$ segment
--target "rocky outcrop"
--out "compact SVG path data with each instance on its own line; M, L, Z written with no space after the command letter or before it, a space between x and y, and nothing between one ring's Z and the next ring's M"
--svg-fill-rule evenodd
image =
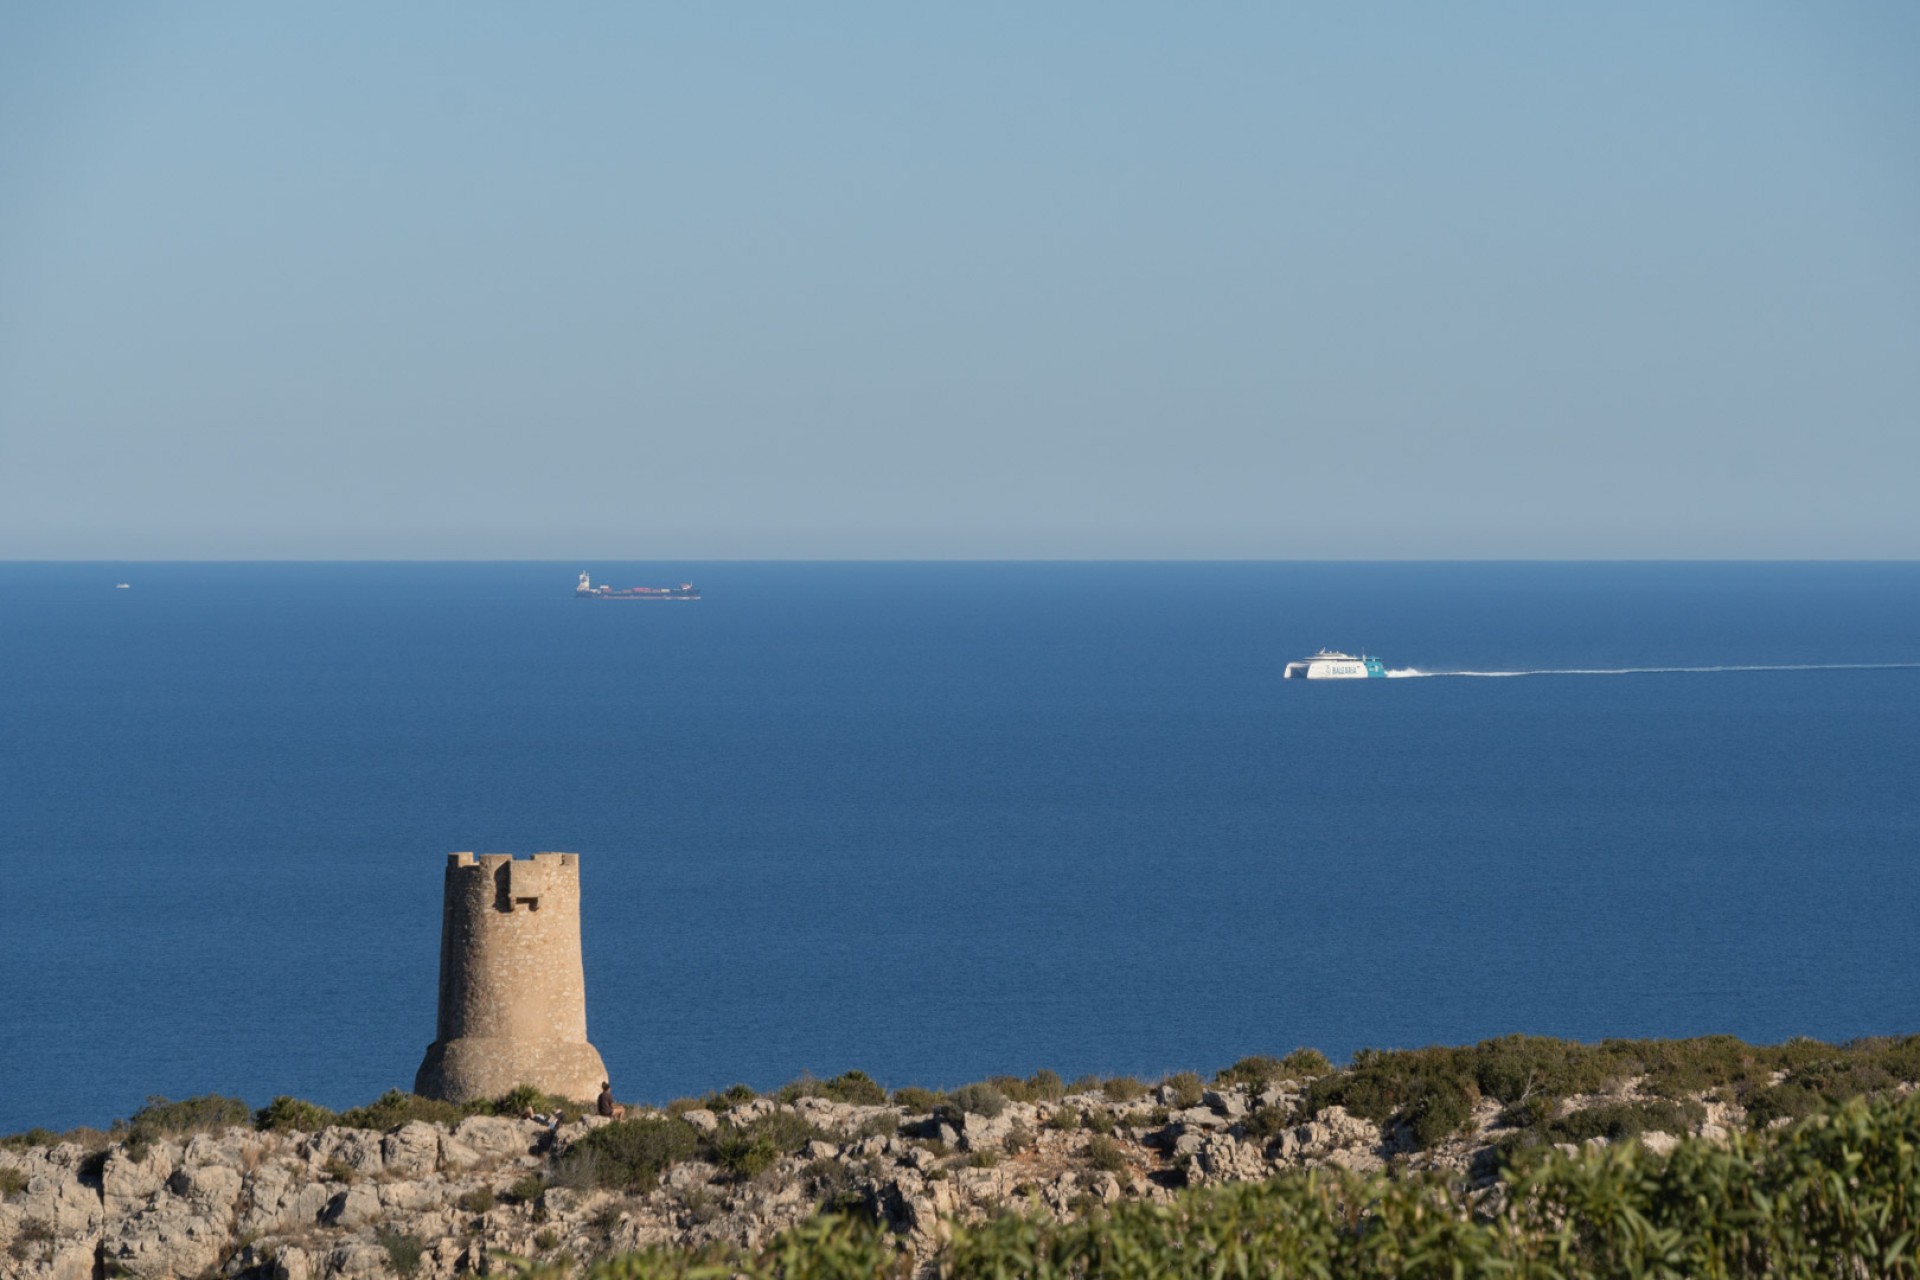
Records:
M416 1121L384 1133L331 1126L309 1134L242 1129L91 1150L68 1144L0 1150L0 1205L0 1273L23 1280L258 1278L262 1280L362 1280L405 1275L430 1280L487 1272L502 1255L589 1258L651 1245L756 1244L828 1207L869 1214L898 1232L922 1259L929 1258L952 1229L1014 1203L1063 1216L1126 1199L1167 1200L1182 1186L1265 1179L1287 1170L1337 1166L1364 1172L1396 1161L1468 1172L1500 1135L1497 1105L1477 1110L1470 1131L1432 1151L1410 1153L1404 1137L1332 1105L1295 1124L1297 1085L1215 1087L1194 1106L1111 1102L1097 1094L1006 1106L996 1115L925 1113L806 1097L789 1104L757 1097L726 1112L683 1110L680 1118L707 1135L790 1111L813 1136L749 1177L694 1158L669 1167L651 1192L631 1194L597 1188L566 1155L602 1119L552 1128L533 1121L473 1116L450 1128ZM1667 1135L1647 1135L1648 1146L1671 1145ZM1717 1113L1709 1129L1738 1121Z

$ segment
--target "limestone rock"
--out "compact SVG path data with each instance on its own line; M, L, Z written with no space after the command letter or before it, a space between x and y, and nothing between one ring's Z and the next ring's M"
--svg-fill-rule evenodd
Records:
M177 1166L180 1148L166 1142L152 1142L140 1159L136 1159L126 1146L117 1146L109 1150L102 1170L102 1193L108 1214L117 1216L130 1213L163 1188Z
M442 1132L438 1126L413 1120L381 1139L382 1164L390 1172L404 1178L418 1178L434 1173L438 1167Z
M472 1116L461 1121L454 1129L452 1137L457 1143L485 1157L510 1159L529 1154L541 1134L541 1126L534 1122L504 1117Z

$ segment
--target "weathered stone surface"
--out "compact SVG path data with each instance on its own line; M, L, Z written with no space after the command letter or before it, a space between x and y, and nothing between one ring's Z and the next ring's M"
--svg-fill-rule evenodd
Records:
M1662 1155L1668 1154L1680 1143L1679 1136L1660 1131L1649 1131L1639 1135L1639 1142L1649 1152Z
M719 1124L718 1118L711 1110L703 1109L690 1109L682 1113L680 1119L702 1132L711 1134L717 1131Z
M461 1121L451 1134L455 1141L483 1157L508 1159L528 1154L541 1134L541 1126L534 1122L504 1117L473 1116Z
M375 1187L365 1184L356 1184L333 1194L319 1216L321 1221L330 1225L350 1228L375 1221L380 1217L381 1204L379 1191Z
M167 1142L152 1142L138 1160L123 1146L109 1150L102 1172L102 1191L108 1213L118 1216L131 1212L163 1188L177 1166L181 1148Z
M414 1120L386 1136L381 1141L382 1162L387 1171L404 1178L418 1178L434 1173L438 1169L442 1130L437 1126Z
M578 854L542 852L524 860L501 854L452 853L445 869L442 952L436 1037L416 1074L415 1093L460 1102L497 1096L529 1083L550 1094L581 1101L594 1099L607 1075L603 1061L587 1038L579 908L580 890Z

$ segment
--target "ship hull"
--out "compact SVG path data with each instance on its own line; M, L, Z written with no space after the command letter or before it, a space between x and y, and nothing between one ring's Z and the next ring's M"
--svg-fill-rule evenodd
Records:
M1333 658L1316 658L1289 663L1283 673L1283 678L1303 678L1312 680L1385 678L1384 664L1380 659L1368 657L1357 658L1341 656Z

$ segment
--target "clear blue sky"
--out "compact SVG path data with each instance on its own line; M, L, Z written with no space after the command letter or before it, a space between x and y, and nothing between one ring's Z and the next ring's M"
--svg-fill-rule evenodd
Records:
M1919 557L1920 520L1920 4L1089 4L13 5L0 12L0 558Z

